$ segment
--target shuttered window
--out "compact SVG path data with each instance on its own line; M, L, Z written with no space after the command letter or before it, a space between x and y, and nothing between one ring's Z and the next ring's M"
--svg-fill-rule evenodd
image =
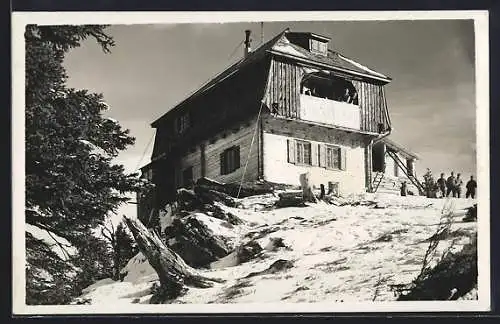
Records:
M311 152L311 143L303 141L296 141L296 163L299 164L312 165Z
M310 142L292 139L287 139L287 149L288 163L303 165L319 166L324 168L336 170L346 170L346 152L345 148L337 146L318 143L312 144Z
M221 152L220 159L221 175L229 174L229 173L233 172L239 168L240 168L240 147L238 146L234 146L227 149L222 153Z
M340 169L341 161L341 151L340 147L331 146L327 146L326 149L326 167L332 169Z
M329 145L320 145L320 166L324 166L328 169L341 170L346 170L346 154L345 149L337 146Z

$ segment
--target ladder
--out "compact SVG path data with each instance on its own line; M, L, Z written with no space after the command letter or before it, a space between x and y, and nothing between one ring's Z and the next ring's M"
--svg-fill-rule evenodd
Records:
M419 194L422 195L424 194L425 190L423 186L413 174L409 173L407 167L395 153L391 151L387 151L386 154L387 154L395 161L397 165L404 173L412 183L416 186L419 191Z
M376 172L375 177L373 179L373 187L372 192L375 193L378 189L384 177L385 173L383 172Z

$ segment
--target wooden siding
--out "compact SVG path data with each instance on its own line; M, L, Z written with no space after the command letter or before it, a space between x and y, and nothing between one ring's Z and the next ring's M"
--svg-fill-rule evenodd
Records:
M181 106L177 106L163 118L157 128L157 134L152 159L167 153L177 154L174 149L179 146L188 146L197 145L206 139L241 121L256 115L260 107L268 77L270 63L270 59L250 64L223 80L212 88L208 89L205 93L187 101ZM188 111L190 116L190 128L181 135L175 133L175 119Z
M387 116L387 111L386 102L384 96L383 86L365 81L353 80L352 82L358 93L359 99L359 103L361 114L361 129L365 131L375 132L379 132L379 124L382 124L385 131L390 125Z
M290 61L287 61L279 59L273 59L270 67L268 88L266 92L264 101L271 111L274 109L274 105L277 105L277 112L279 115L291 118L300 118L300 114L299 110L300 104L300 85L304 72L303 68Z
M319 71L319 70L302 66L292 61L282 58L274 57L271 62L267 90L264 97L264 102L270 111L284 117L301 119L300 96L300 86L302 79L307 72L305 71ZM390 127L390 123L383 86L382 84L366 79L357 78L336 72L331 72L339 77L351 81L359 96L360 120L360 130L379 133L379 124L382 124L384 131Z
M184 152L175 156L172 169L176 180L170 184L176 188L183 186L182 180L182 171L190 167L193 167L193 182L204 176L225 183L238 183L242 180L244 168L248 160L244 181L249 181L256 180L259 176L259 147L261 146L259 133L254 130L257 124L256 117L246 122L235 125L229 130L221 132L212 137L208 138L198 145L187 148ZM240 146L240 167L231 173L222 175L220 165L220 154L225 150L233 146ZM252 139L255 133L253 145L252 144Z

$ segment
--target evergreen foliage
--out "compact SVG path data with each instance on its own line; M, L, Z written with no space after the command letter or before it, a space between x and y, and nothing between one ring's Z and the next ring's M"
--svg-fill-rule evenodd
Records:
M107 118L102 114L107 108L102 95L68 87L66 83L68 77L63 65L64 56L87 39L95 40L106 54L114 44L113 39L105 33L106 26L94 25L68 26L49 26L27 25L25 32L26 56L25 93L26 223L36 226L68 240L79 252L70 260L61 260L45 246L43 242L32 237L26 236L27 262L27 302L38 304L67 303L70 295L77 294L79 289L97 279L108 276L112 269L109 247L105 241L94 236L95 229L104 223L106 216L128 200L124 194L141 190L147 184L135 174L126 174L124 167L113 163L113 159L123 150L134 143L135 139L115 121ZM49 289L37 279L35 266L48 268L48 272L55 278ZM60 262L75 265L78 270L75 278L68 280L63 276L67 270Z

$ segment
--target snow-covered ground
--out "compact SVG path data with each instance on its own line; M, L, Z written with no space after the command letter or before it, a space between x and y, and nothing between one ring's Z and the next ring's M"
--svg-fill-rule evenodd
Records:
M224 228L224 235L236 245L255 239L264 247L274 238L282 238L287 247L274 251L265 251L263 256L243 264L225 267L232 262L215 262L211 270L200 270L204 276L226 279L225 283L216 283L212 289L189 288L185 294L177 299L176 303L271 303L330 302L390 301L397 299L389 285L410 283L419 273L425 253L429 244L427 239L436 232L444 206L453 208L454 212L450 238L440 241L434 260L438 260L446 249L458 250L469 241L469 234L476 231L476 222L465 223L461 221L465 213L464 209L473 205L476 201L464 199L428 199L424 197L403 197L379 194L367 194L352 199L377 201L377 205L337 206L321 202L304 207L269 209L262 207L267 203L272 203L276 198L271 195L256 196L242 199L242 208L223 207L245 220L247 224L235 226L232 231L215 223L219 220L200 214L200 219L215 231ZM158 278L144 256L140 253L130 261L126 268L127 275L121 283L106 279L87 288L81 298L89 300L91 304L108 303L148 303L151 296L151 286ZM293 261L293 267L277 273L245 277L251 273L267 269L271 264L280 259Z

